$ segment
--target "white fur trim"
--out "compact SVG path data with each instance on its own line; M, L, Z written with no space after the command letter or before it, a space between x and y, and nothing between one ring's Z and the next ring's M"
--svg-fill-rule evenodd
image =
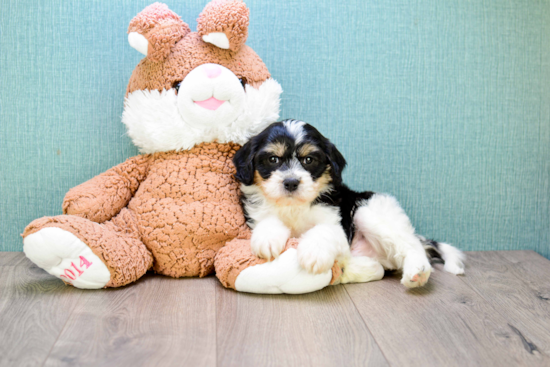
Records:
M24 238L24 251L27 257L35 264L49 273L69 283L78 288L87 289L97 289L102 288L110 281L110 272L104 263L91 250L87 245L70 232L54 227L46 227Z
M247 268L240 273L235 282L235 287L237 291L244 292L266 294L279 294L283 293L292 294L299 294L313 292L321 289L329 285L332 278L332 271L329 270L321 274L310 274L300 267L296 250L291 248L280 255L276 260Z
M133 48L142 54L146 56L147 56L148 50L148 40L142 35L136 32L130 32L128 35L128 41L131 47Z
M160 91L139 90L129 94L126 100L122 120L128 129L128 134L142 153L150 153L174 150L187 150L200 143L216 141L223 143L233 142L241 145L260 132L271 123L276 121L279 117L280 94L282 93L282 87L273 79L268 79L257 89L247 84L240 113L233 121L218 125L198 127L183 118L178 107L178 97L174 89Z
M214 45L222 49L229 49L230 45L230 43L225 33L221 32L213 32L202 36L203 41Z

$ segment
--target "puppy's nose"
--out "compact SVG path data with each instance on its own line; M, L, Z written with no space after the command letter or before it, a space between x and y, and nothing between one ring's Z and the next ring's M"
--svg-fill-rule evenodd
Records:
M298 187L300 182L298 179L285 179L283 182L284 187L287 191L291 192L295 191Z
M221 74L222 70L218 65L212 64L205 64L204 66L203 64L203 69L206 74L208 78L212 79L217 77Z

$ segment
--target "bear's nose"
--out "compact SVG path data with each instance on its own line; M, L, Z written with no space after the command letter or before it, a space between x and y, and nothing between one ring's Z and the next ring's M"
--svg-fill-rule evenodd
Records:
M207 76L207 77L212 79L217 77L221 74L222 70L218 65L210 64L205 64L207 65L203 65L203 69Z

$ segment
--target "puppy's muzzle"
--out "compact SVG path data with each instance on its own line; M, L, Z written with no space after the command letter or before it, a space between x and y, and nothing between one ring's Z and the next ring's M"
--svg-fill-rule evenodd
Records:
M300 180L293 178L288 178L283 181L283 185L286 191L287 190L289 192L294 192L298 187L300 183Z

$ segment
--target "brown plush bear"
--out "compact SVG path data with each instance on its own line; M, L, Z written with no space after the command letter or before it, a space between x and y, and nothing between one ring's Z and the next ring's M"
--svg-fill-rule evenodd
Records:
M149 270L172 277L205 276L213 272L215 253L230 240L250 238L239 200L239 188L234 178L233 155L246 140L278 118L280 86L270 75L265 65L252 49L246 45L249 10L240 0L214 0L206 6L198 19L198 32L192 32L182 20L164 4L156 3L147 7L130 22L128 39L131 46L146 55L133 72L128 85L123 117L129 135L143 154L131 158L69 191L63 202L63 215L38 219L29 224L23 233L25 254L35 263L53 275L78 288L119 287L135 281ZM244 267L242 259L227 258L220 265L228 275L234 268ZM262 263L266 260L252 259L247 241L233 241L233 245L240 244L248 262ZM235 266L227 263L233 259L240 263Z

